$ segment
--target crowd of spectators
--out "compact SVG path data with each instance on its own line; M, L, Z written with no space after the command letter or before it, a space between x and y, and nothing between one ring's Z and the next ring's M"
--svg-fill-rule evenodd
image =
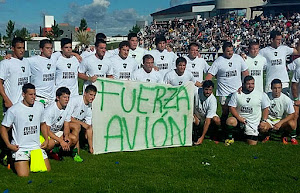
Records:
M222 52L221 46L224 41L231 41L234 45L235 52L238 54L246 51L249 41L256 40L260 42L261 47L265 47L270 44L270 31L275 30L282 32L283 36L283 43L291 47L295 47L300 37L300 32L299 28L300 20L300 13L295 13L288 18L281 14L275 16L269 15L267 16L261 15L249 20L242 16L231 15L229 16L216 16L209 18L199 19L201 20L184 21L181 19L175 19L169 22L165 25L157 24L155 21L149 26L144 27L139 34L140 39L140 43L145 48L149 50L153 48L155 37L162 34L166 36L169 46L176 52L187 52L188 45L192 42L197 42L200 46L200 51Z

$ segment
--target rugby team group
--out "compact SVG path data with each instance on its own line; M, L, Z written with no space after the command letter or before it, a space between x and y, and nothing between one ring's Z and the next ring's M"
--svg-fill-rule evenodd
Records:
M72 52L72 40L67 38L61 38L61 52L53 52L53 41L46 39L40 41L40 55L24 58L25 42L22 38L17 37L12 40L12 55L8 55L0 64L0 94L3 99L3 112L4 116L1 128L1 160L11 158L16 173L20 176L28 176L30 172L29 164L32 150L39 150L48 171L51 169L48 156L61 161L63 156L69 155L77 162L83 161L79 154L80 147L79 140L80 133L84 133L87 140L89 152L93 154L92 104L97 92L97 88L93 84L99 77L166 84L177 86L183 85L190 80L195 84L194 127L201 125L201 135L194 141L195 146L202 144L209 128L220 128L226 133L223 137L227 146L234 143L233 128L238 128L243 131L246 142L251 145L257 145L259 134L264 136L263 143L270 139L269 132L273 130L284 130L286 135L282 135L282 142L288 145L290 136L291 144L297 145L296 132L300 101L298 87L300 79L300 58L287 65L286 60L287 55L300 55L300 44L295 49L281 44L282 38L281 33L273 30L270 34L271 45L260 50L260 45L258 41L252 41L249 45L249 53L240 55L234 54L232 42L224 42L222 46L223 54L216 59L211 66L200 56L198 43L189 43L187 56L179 57L173 52L166 49L167 41L165 37L161 35L155 38L156 49L149 51L139 47L137 33L128 33L128 41L122 41L117 49L111 50L106 50L106 36L102 33L97 33L95 44L90 50L80 54ZM217 116L217 100L213 93L214 87L213 77L217 80L216 91L222 110L222 116ZM83 94L79 96L78 78L84 80ZM293 71L293 75L291 87L288 71ZM266 75L264 87L264 71Z

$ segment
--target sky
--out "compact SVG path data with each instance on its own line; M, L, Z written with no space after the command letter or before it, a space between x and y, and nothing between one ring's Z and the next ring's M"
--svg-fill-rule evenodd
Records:
M26 27L30 33L39 33L39 27L43 25L43 15L53 15L57 23L69 23L75 26L79 26L81 18L86 18L89 27L95 30L97 24L97 32L103 32L108 36L120 34L125 36L131 28L135 25L137 20L143 20L152 21L150 14L179 4L195 2L200 2L195 0L0 0L0 34L5 35L6 26L8 21L11 20L15 22L15 29L19 29L23 27Z

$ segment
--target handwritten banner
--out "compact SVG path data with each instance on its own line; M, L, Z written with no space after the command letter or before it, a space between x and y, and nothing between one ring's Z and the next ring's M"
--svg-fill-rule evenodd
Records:
M192 146L192 140L193 105L194 99L194 84L191 82L183 86L174 87L169 85L116 80L103 78L100 78L95 82L98 92L93 103L93 117L92 121L93 127L93 138L94 154L123 151L134 151L148 149L181 146Z

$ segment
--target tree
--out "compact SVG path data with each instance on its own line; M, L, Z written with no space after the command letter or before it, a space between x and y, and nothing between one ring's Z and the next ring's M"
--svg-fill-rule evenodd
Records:
M14 22L10 20L9 20L7 24L6 32L6 36L3 37L5 41L6 44L11 44L12 40L14 36L14 32L15 22Z
M63 33L62 29L61 31L60 29L58 25L59 24L54 24L53 26L52 24L51 30L46 36L51 39L56 39L62 35Z
M80 44L79 44L80 46L84 44L85 45L89 45L90 43L90 36L88 32L87 31L79 30L80 31L76 32L75 36L76 36L78 42L79 40Z
M130 31L129 29L129 33L136 33L140 32L140 27L137 25L135 25L135 27L134 25Z
M15 36L23 38L25 40L29 40L30 39L30 35L28 31L24 26L21 30L17 29L14 33Z
M87 26L88 28L87 23L86 21L83 17L80 22L79 31L85 31L87 28Z

